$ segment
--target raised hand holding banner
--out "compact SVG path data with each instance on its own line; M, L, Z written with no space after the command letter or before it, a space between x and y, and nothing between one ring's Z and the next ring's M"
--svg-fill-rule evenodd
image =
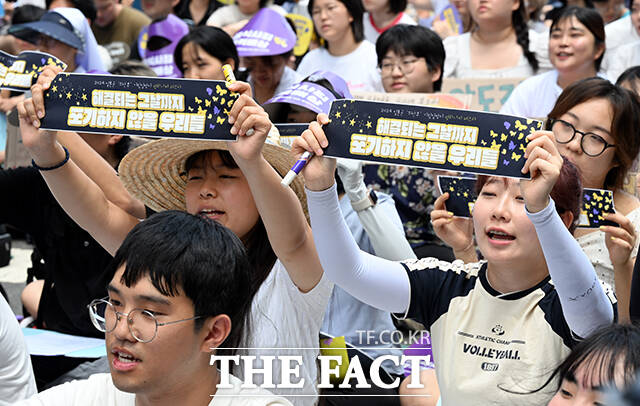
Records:
M542 122L519 117L474 111L449 109L423 106L342 99L333 101L329 115L330 123L323 128L330 142L324 155L392 165L400 165L519 178L529 178L528 174L521 174L525 161L524 154L527 144L527 135L542 128Z
M45 105L46 115L42 120L42 129L95 133L132 135L149 137L230 140L237 139L230 132L231 126L228 122L228 113L239 94L228 91L226 82L198 80L154 78L134 76L116 76L62 73L56 76L45 96Z

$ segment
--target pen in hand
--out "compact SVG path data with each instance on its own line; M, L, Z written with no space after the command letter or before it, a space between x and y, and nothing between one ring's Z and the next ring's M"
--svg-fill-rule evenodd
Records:
M235 76L233 72L233 69L230 64L225 64L222 66L222 70L225 77L226 83L230 84L234 83L236 80ZM246 136L252 136L254 132L253 128L251 128L246 132Z
M281 186L288 187L295 178L302 170L306 165L309 160L314 156L313 152L305 151L296 162L292 168L288 172L281 182Z

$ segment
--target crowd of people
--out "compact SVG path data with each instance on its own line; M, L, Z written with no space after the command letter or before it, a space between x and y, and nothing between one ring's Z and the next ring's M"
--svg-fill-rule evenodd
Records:
M21 326L105 340L106 356L98 359L31 355L6 297L0 295L0 405L143 405L152 404L227 405L631 405L640 404L640 263L637 259L640 229L640 188L636 188L640 142L640 4L618 0L535 1L507 0L140 0L21 0L5 3L0 49L14 56L31 49L49 53L66 63L66 72L225 81L222 65L229 65L239 80L226 86L240 95L227 114L235 141L164 139L40 130L41 120L47 115L44 99L61 67L46 66L29 92L0 91L0 165L0 224L29 238L34 247L20 304L26 317ZM450 194L438 192L436 170L323 157L329 142L323 130L332 100L353 98L364 93L441 93L444 82L509 79L518 84L494 112L544 120L544 129L529 134L523 170L531 180L482 175L475 178L477 196L471 218L456 217L445 207ZM379 357L406 355L406 346L429 357L418 366L383 362L384 384L366 372L367 387L343 370L331 389L319 384L318 356L326 342L344 342L345 355L370 365ZM578 228L584 188L611 190L615 209L599 229ZM278 385L292 369L275 361L269 386L265 374L254 374L253 386L242 383L273 357L300 356L297 387ZM31 166L8 167L4 149L13 131L32 159ZM280 183L294 163L306 152L316 154L287 188ZM274 124L301 123L309 128L285 144ZM253 368L239 362L228 371L216 357L256 356ZM398 332L403 342L379 340ZM278 38L257 47L255 38ZM411 376L419 375L421 385L413 386Z

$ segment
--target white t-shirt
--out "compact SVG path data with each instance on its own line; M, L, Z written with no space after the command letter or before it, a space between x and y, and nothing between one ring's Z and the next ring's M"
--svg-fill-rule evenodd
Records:
M283 355L302 356L302 364L299 376L305 380L303 388L293 389L276 388L271 390L274 394L286 397L296 406L313 406L317 399L313 396L293 396L297 395L317 395L317 373L316 360L319 353L319 334L326 308L334 286L324 275L318 284L310 292L302 293L290 278L287 270L278 259L270 273L256 293L251 308L250 331L248 335L248 342L242 342L241 347L253 349L237 351L241 355L255 355L259 357L253 365L261 368L260 355L269 355L274 356ZM281 374L280 362L273 362L273 381L278 384ZM262 383L262 375L256 374L251 381L258 385ZM245 372L241 369L236 375L243 378ZM293 376L290 380L294 383L299 381ZM256 348L267 348L262 351Z
M605 61L607 61L607 75L614 83L622 73L627 69L634 66L640 65L640 41L636 41L636 42L620 46L611 52L607 50L605 55ZM603 66L605 65L603 60Z
M377 59L375 47L371 42L364 40L354 51L349 54L337 57L331 55L327 49L323 47L317 48L309 52L302 60L297 70L304 78L315 72L321 70L330 71L340 76L346 81L351 92L364 91L383 92L382 82L377 67Z
M363 16L363 23L365 40L369 41L374 44L375 44L378 38L383 32L392 27L398 24L416 25L416 23L411 17L406 14L402 12L398 14L396 18L388 25L384 27L376 27L373 20L371 16L368 12L365 12Z
M631 17L628 15L618 19L610 23L605 25L605 39L606 45L605 60L606 58L606 53L612 51L618 47L627 44L637 41L640 41L640 36L635 28L632 24Z
M135 406L135 394L120 391L114 386L110 373L92 375L87 380L78 380L65 383L47 390L16 404L22 406L77 406ZM290 402L283 398L275 396L268 391L260 388L251 389L241 388L242 381L230 375L230 382L234 387L229 389L219 388L208 406L291 406Z
M605 233L599 230L581 236L576 239L580 246L588 257L596 271L598 278L610 286L615 288L614 271L613 266L611 262L605 240ZM637 236L640 233L640 207L633 210L626 215L633 225ZM631 253L632 258L637 256L640 240L636 240L635 244Z
M250 20L255 14L243 14L235 3L230 5L224 6L214 11L206 21L207 26L223 27L244 20ZM273 9L284 16L286 12L282 7L275 5L271 5L267 7Z
M444 77L459 78L521 78L531 76L535 74L523 53L517 66L500 69L481 70L477 69L472 69L470 50L470 32L456 36L448 37L443 41L445 49L446 55L444 66ZM539 63L539 68L537 73L543 73L553 68L548 57L548 33L541 34L529 29L529 48L535 55Z
M554 70L528 78L522 82L515 88L506 102L500 109L500 113L520 116L530 118L546 118L548 114L553 108L557 100L563 89L557 84L558 72ZM598 76L602 78L608 78L603 74L598 72Z
M28 398L37 392L35 381L29 355L24 338L14 314L6 301L2 295L0 295L0 405L10 405L20 400Z

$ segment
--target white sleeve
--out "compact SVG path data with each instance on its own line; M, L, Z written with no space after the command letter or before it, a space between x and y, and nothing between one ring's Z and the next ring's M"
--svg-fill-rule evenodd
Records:
M229 6L224 6L214 11L207 20L206 22L206 26L223 27L234 22L232 16L233 14L230 8L234 5L227 5Z
M394 214L389 208L385 209L380 203L357 213L377 256L394 261L416 258L415 254L407 240L400 220L393 204Z
M549 58L548 44L549 42L549 34L548 30L544 32L540 33L533 30L529 30L530 51L534 53L538 61L539 65L539 70L534 74L540 74L553 69L554 68Z
M526 82L522 82L514 89L505 103L501 107L499 112L502 114L515 115L525 117L528 115L524 113L526 109L522 106L523 97L522 99L523 88L523 84Z
M453 78L457 77L457 66L459 62L460 57L458 53L459 43L459 36L455 36L451 37L447 37L443 42L444 45L446 58L445 58L443 70L443 77L446 78L450 77Z
M337 173L342 182L346 194L364 229L376 255L386 259L393 260L415 259L416 257L410 245L406 239L403 226L392 197L383 193L378 193L378 203L363 210L358 211L358 207L364 202L369 203L369 192L364 181L364 175L362 171L362 163L348 159L338 159Z
M315 71L314 66L317 52L314 49L305 55L298 66L296 72L304 78L308 76Z
M526 212L534 225L546 260L550 276L558 293L564 316L571 331L581 337L585 337L598 328L613 322L614 318L613 307L598 279L595 271L589 259L564 224L555 209L555 204L551 198L549 205L544 209L536 213Z
M395 313L403 313L408 309L410 296L410 285L408 276L404 268L400 263L391 261L367 254L359 249L344 220L340 210L335 183L331 188L318 192L306 190L307 197L313 235L320 261L327 276L351 295L365 303L382 310Z

